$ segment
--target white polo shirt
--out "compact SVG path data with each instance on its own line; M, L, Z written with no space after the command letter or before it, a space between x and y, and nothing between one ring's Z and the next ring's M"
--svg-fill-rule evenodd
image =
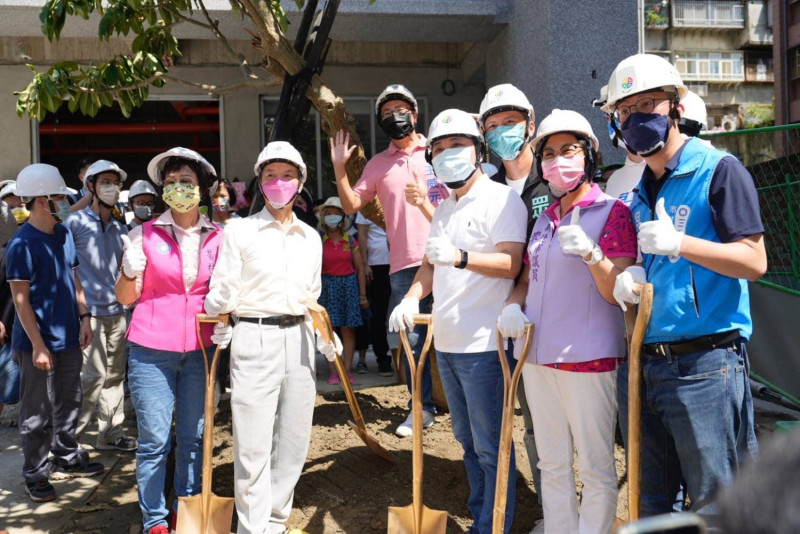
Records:
M514 279L490 277L450 266L435 266L433 278L433 307L435 344L439 351L457 353L474 353L496 350L496 321L514 285ZM470 190L458 200L453 194L436 208L431 226L430 237L438 236L441 222L448 237L456 248L470 252L497 253L497 244L504 242L526 243L527 212L521 197L510 188L492 181L485 174L478 177Z

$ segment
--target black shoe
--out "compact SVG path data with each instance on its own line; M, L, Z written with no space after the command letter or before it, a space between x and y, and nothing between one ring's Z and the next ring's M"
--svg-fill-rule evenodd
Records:
M62 466L55 464L51 467L50 475L50 479L55 480L62 480L74 478L89 477L96 476L104 472L104 467L101 463L85 461L85 462L71 466Z
M99 450L117 450L125 452L131 452L136 451L138 447L138 443L136 439L128 436L120 436L112 442L104 442L98 441L95 448Z
M378 370L378 375L385 377L389 377L394 376L394 372L392 368L392 364L390 359L379 361Z
M50 484L48 480L41 480L39 481L25 484L25 491L33 502L38 503L51 501L56 498L56 493L54 487Z

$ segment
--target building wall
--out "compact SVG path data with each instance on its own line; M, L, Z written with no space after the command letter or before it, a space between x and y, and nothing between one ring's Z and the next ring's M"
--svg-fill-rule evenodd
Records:
M0 126L0 176L0 180L15 179L20 169L31 162L31 123L26 117L21 118L16 115L16 97L12 92L24 89L30 80L31 71L23 65L18 66L0 66Z

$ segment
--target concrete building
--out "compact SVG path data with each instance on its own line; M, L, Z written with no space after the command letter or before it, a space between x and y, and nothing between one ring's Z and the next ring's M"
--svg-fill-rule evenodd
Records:
M772 102L775 71L772 50L773 37L772 24L772 0L644 0L645 51L665 56L676 66L688 86L705 100L709 114L709 129L734 129L751 126Z
M577 110L588 117L599 135L607 132L604 118L591 104L618 61L639 49L637 11L634 2L583 1L579 5L561 0L407 0L342 0L331 37L333 41L322 76L331 88L346 101L349 111L355 114L368 157L386 147L388 141L374 120L374 98L389 83L404 83L420 98L422 131L427 131L428 120L444 108L456 107L475 112L487 88L497 83L512 82L528 94L540 120L556 107ZM51 44L40 34L39 0L0 0L0 161L0 177L12 179L23 165L40 160L58 165L71 186L77 185L74 167L79 158L88 154L118 161L134 179L144 177L146 161L164 148L179 145L193 147L211 159L224 177L250 180L253 160L263 145L281 86L244 88L212 98L193 87L169 81L164 88L151 90L148 103L125 120L116 107L102 111L93 119L61 110L40 123L16 116L14 91L22 90L31 79L30 62L41 71L57 61L71 60L84 64L96 63L128 50L130 39L119 38L104 42L96 38L98 17L68 19L60 41ZM185 80L222 86L241 80L241 71L209 31L184 23L175 29L182 53L170 73ZM309 184L316 194L333 191L327 143L315 111L311 110L303 139L298 141L309 164ZM235 51L243 53L258 73L259 53L250 45L249 21L232 12L226 0L206 0L206 4ZM600 135L607 162L620 161L625 155L611 147L605 135ZM283 1L291 22L290 39L301 17L293 1ZM452 81L453 94L445 94L443 82Z

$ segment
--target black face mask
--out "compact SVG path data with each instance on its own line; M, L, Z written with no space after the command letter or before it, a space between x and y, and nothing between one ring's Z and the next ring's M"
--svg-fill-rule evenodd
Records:
M414 125L412 122L412 113L404 113L402 114L395 114L382 120L379 124L382 130L392 139L399 140L404 138L411 134L414 130Z

